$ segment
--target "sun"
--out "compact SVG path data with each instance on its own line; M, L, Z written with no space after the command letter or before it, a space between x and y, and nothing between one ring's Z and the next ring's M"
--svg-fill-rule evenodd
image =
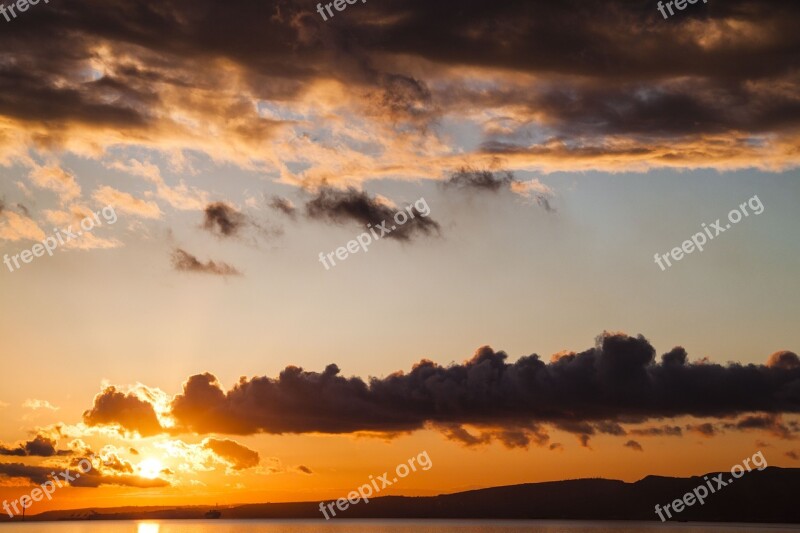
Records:
M153 479L157 478L163 469L163 464L157 459L153 458L149 458L142 461L138 464L139 475L144 478L149 479Z

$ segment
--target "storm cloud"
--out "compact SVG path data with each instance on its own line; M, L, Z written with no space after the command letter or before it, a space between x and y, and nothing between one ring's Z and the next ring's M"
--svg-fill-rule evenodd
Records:
M431 425L441 428L452 439L475 445L489 438L486 434L470 434L462 426L536 431L542 423L579 435L584 439L598 432L624 436L622 423L639 424L649 420L690 416L697 418L731 416L756 412L772 414L800 412L800 370L758 365L689 363L668 353L657 363L654 349L645 338L606 333L598 338L596 346L586 351L564 355L549 364L533 353L509 364L507 354L483 346L465 363L444 367L426 359L417 363L408 373L398 372L384 378L363 379L342 377L337 365L330 365L321 373L288 366L277 378L259 377L241 380L227 392L212 374L192 375L172 403L172 415L184 430L206 433L250 434L257 433L347 433L360 431L395 432L412 431ZM680 434L680 429L670 427L643 429L640 435ZM774 428L774 423L761 422L763 427ZM752 423L744 423L740 429L756 426Z
M573 433L584 447L594 435L683 436L681 426L643 424L681 417L738 417L725 428L737 431L762 430L785 439L800 431L800 425L791 420L784 422L780 416L800 413L800 369L751 364L714 364L703 360L693 363L674 354L683 352L682 348L673 349L656 362L655 349L644 337L609 332L599 336L594 347L579 353L564 352L546 364L536 353L508 363L508 355L484 345L466 362L443 367L429 360L421 360L408 372L397 372L383 378L342 377L339 367L331 363L320 373L293 366L286 367L277 378L264 377L242 378L227 391L212 373L192 375L172 400L169 413L176 423L169 433L226 434L232 435L372 432L391 436L428 428L466 446L478 446L496 440L511 448L547 444L550 429ZM169 431L160 426L152 405L130 393L126 395L110 387L96 397L94 407L83 415L88 425L114 425L146 435ZM716 428L700 423L685 428L708 437L716 435Z

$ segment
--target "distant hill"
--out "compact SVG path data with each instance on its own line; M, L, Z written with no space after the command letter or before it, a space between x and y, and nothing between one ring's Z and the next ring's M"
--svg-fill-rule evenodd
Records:
M671 503L704 482L703 477L679 478L649 476L634 483L601 479L586 479L504 486L430 497L404 497L390 496L371 499L367 505L360 501L343 512L336 510L338 517L352 519L356 518L541 519L601 520L659 520L654 511L655 505ZM762 471L753 471L708 497L703 506L696 504L673 516L673 520L715 522L800 523L800 470L770 467ZM212 507L125 507L53 511L31 516L25 520L114 520L137 519L200 519ZM319 510L319 502L253 504L219 508L224 519L258 518L303 519L324 519ZM726 472L722 479L728 480L731 476ZM709 479L718 473L708 474Z

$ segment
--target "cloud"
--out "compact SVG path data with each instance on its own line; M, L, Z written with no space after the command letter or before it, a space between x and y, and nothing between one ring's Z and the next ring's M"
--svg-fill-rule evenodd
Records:
M45 238L45 233L33 220L27 217L7 210L0 211L0 239L11 241L25 240L40 241Z
M136 159L130 159L126 161L115 161L106 165L108 168L143 178L156 187L156 197L178 210L202 210L209 202L207 192L187 185L181 180L177 186L168 186L161 174L159 167L151 163L140 161Z
M532 422L526 426L511 428L497 428L475 427L471 428L476 435L468 431L460 424L439 424L433 426L449 440L457 442L467 447L473 447L487 445L496 440L509 449L522 448L528 448L532 442L539 446L544 446L549 441L549 436L543 427Z
M103 486L119 486L141 488L155 488L171 486L170 482L162 478L149 479L132 474L134 469L131 464L121 459L114 452L104 452L94 460L87 458L74 458L70 463L69 468L72 473L79 471L80 477L75 476L75 479L69 483L74 487L95 488ZM91 462L93 468L85 473L85 461ZM84 460L84 466L79 465Z
M109 239L98 237L96 234L88 232L84 232L78 239L73 239L65 242L64 247L66 249L86 250L101 249L111 249L120 247L124 244L117 239Z
M506 354L483 346L466 362L444 368L429 360L420 361L407 373L398 372L381 379L344 378L336 365L330 365L322 372L311 372L290 365L277 378L259 377L241 380L226 392L213 374L192 375L172 402L171 413L181 431L248 435L258 433L309 433L398 432L419 430L429 424L441 428L447 437L468 444L484 443L495 427L513 431L537 429L544 424L577 434L584 444L599 430L619 434L619 423L639 424L652 419L723 416L760 412L777 413L800 413L800 369L773 368L763 365L688 364L667 353L660 364L655 361L655 350L643 336L633 337L619 333L606 333L600 336L595 347L579 353L567 354L547 365L536 353L508 364ZM466 424L485 431L474 435L462 427ZM748 429L756 424L746 420L739 429Z
M693 12L665 23L654 7L622 0L593 3L577 0L512 0L504 3L464 2L456 16L436 3L387 1L325 25L304 5L288 3L219 5L210 0L192 2L191 17L178 3L167 9L140 9L130 0L88 0L37 14L37 25L1 34L0 43L14 54L2 66L0 97L4 144L27 144L94 155L112 147L145 147L175 155L190 150L244 166L272 170L288 181L297 177L288 164L299 161L314 168L313 173L357 181L394 174L433 178L444 160L464 157L460 147L442 150L432 124L464 123L484 136L465 150L475 157L507 153L514 168L559 170L711 166L719 168L776 168L797 166L798 89L796 29L800 11L794 3L777 0L730 0L722 7L697 4ZM177 208L202 209L206 203L190 189L163 185L156 194ZM321 134L307 130L324 120ZM60 47L46 38L58 33ZM26 47L15 46L24 33Z
M135 471L133 464L125 460L116 452L108 450L101 451L101 457L102 461L100 467L104 470L124 474L133 474Z
M789 370L800 367L800 359L797 354L789 351L780 351L772 354L768 359L767 366L773 368L781 368Z
M30 172L28 176L33 184L42 189L49 190L56 193L62 203L66 204L80 197L81 193L81 189L74 175L58 166L54 165L47 166L35 166Z
M777 414L759 414L755 415L750 415L746 416L732 424L724 424L725 429L745 430L760 430L765 431L781 439L794 439L793 433L798 433L797 427L791 428L782 422L781 417Z
M213 234L223 237L230 237L237 236L240 230L244 227L248 225L247 217L233 207L223 202L216 202L206 206L203 228Z
M501 171L481 170L469 167L462 167L451 175L442 185L446 188L463 189L496 193L502 190L507 190L519 196L532 200L549 212L554 211L548 198L553 196L553 191L537 179L525 182L520 182L510 170Z
M314 472L308 467L304 465L299 465L295 467L296 472L297 471L308 475L313 475Z
M10 447L0 444L0 455L24 457L28 456L45 457L49 457L65 455L69 455L73 452L69 450L57 450L57 441L45 435L38 435L33 439L22 443L14 447Z
M101 475L90 473L86 474L81 474L81 477L71 482L71 486L80 487L97 488L101 486L119 486L141 488L157 488L171 486L170 482L161 478L149 479L133 475Z
M720 431L711 423L703 423L701 424L690 424L686 426L686 429L707 438L715 437Z
M338 224L354 223L362 227L366 232L368 224L377 227L386 220L387 226L393 226L393 218L396 212L383 201L370 197L367 193L351 187L344 190L324 186L319 189L314 197L306 203L305 207L307 216L312 219ZM398 226L385 237L409 242L413 237L420 235L426 236L440 233L440 225L428 216L423 216L415 206L413 212L414 216L404 224Z
M144 437L156 435L163 431L153 406L150 402L144 400L132 392L126 394L118 391L115 387L111 386L105 389L99 394L95 396L93 407L83 413L83 420L86 425L91 426L116 425L124 429L137 432Z
M425 82L410 76L394 73L386 73L379 76L377 83L378 87L373 92L372 103L380 113L385 114L392 122L405 124L418 128L424 132L437 119L439 115L431 93Z
M293 219L296 217L297 210L290 200L282 197L277 196L273 196L269 204L271 208L277 210Z
M643 450L642 446L637 441L633 440L628 440L624 445L624 446L633 449L631 450L642 452Z
M23 402L22 407L33 410L40 410L44 409L52 411L56 411L61 408L51 405L49 401L36 399L27 399Z
M24 478L35 484L42 484L50 479L49 475L54 469L50 467L31 466L20 463L0 463L0 474L12 478Z
M239 276L243 274L234 267L226 263L222 262L209 261L204 263L191 254L177 247L173 252L172 259L172 263L175 270L185 272L207 274L223 276Z
M143 200L135 197L130 194L117 190L108 186L102 186L93 193L93 199L104 204L113 206L117 210L132 215L148 219L160 219L163 213L155 202Z
M654 427L636 428L629 431L632 435L648 437L653 436L675 436L679 437L683 435L681 427L665 425L661 427Z
M627 431L618 424L618 423L610 421L602 421L593 425L597 431L601 433L617 436L623 436L627 435Z
M231 465L234 470L241 470L258 466L260 460L258 453L232 440L208 438L203 441L203 447L211 451L224 461Z
M493 192L497 192L503 189L510 189L511 184L516 180L511 171L494 172L487 170L478 170L467 167L463 167L453 173L448 180L444 182L444 186L449 187L469 189L482 190Z

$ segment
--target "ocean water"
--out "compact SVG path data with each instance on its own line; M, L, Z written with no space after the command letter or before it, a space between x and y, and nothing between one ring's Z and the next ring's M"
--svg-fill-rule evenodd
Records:
M466 533L632 533L640 532L681 533L763 533L800 532L800 525L770 525L756 526L748 524L663 524L651 522L595 522L537 521L459 521L443 520L435 521L389 520L359 521L337 520L332 522L289 520L172 520L168 521L111 521L8 524L0 525L0 533L314 533L318 532L337 533L443 533L447 532Z

